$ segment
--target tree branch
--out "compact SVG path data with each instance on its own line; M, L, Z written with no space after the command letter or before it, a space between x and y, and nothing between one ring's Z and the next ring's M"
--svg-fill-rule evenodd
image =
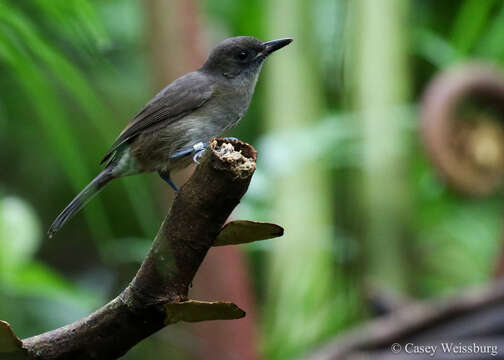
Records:
M30 359L114 359L123 355L138 342L169 324L181 321L197 321L221 319L235 319L245 316L244 312L232 303L195 301L187 299L188 287L208 250L213 245L225 221L245 193L255 170L256 152L251 146L239 141L216 139L211 144L196 171L178 193L154 241L151 249L136 275L127 288L117 297L100 309L83 319L58 329L22 340L22 348ZM282 235L283 230L274 232L271 237Z

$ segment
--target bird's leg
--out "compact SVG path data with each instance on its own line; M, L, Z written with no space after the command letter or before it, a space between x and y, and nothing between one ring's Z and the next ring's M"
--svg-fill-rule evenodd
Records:
M170 172L168 171L164 172L160 171L158 171L158 173L163 180L176 192L180 189L179 188L173 181L170 176Z

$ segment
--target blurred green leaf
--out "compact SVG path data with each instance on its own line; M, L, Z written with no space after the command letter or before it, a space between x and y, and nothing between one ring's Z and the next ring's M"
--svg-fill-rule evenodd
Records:
M461 54L467 54L474 46L478 42L480 34L488 23L491 11L495 6L496 2L495 0L487 0L483 1L477 0L465 0L456 16L451 36L451 40L453 44Z
M451 64L462 58L462 56L454 46L448 41L432 31L424 28L420 28L413 32L414 48L416 53L437 67L442 68Z
M504 6L502 2L499 10L490 24L486 26L487 31L482 36L476 49L476 53L481 56L491 59L497 60L504 61L504 48L502 45L504 42Z
M76 39L80 39L80 43L84 44L86 49L91 52L96 52L95 49L99 50L110 46L110 40L103 25L90 1L86 0L53 0L49 2L44 0L35 0L29 3L34 6L36 11L40 11L45 16L41 16L42 19L46 19L48 24L54 27L55 31L64 31L74 44Z
M109 243L105 248L106 252L108 258L113 259L117 263L141 263L145 257L152 245L152 239L140 238L134 238L129 237L125 238L121 238Z
M76 191L80 191L83 186L92 179L91 175L79 170L85 168L87 163L84 159L90 153L82 150L77 146L81 141L76 133L72 129L70 120L61 101L53 95L55 91L49 89L50 80L43 70L32 58L40 58L45 65L51 70L51 75L75 98L76 102L95 128L101 139L101 143L107 143L118 130L114 122L103 120L113 118L112 114L107 110L92 88L84 75L56 49L52 47L40 36L38 31L28 18L14 8L0 3L0 24L8 26L7 31L13 35L4 38L4 51L5 59L22 75L17 78L27 91L31 93L34 106L38 108L40 117L56 153L62 157L62 163L71 179ZM145 181L140 179L133 182L135 186L125 186L141 223L146 233L152 233L158 224L155 220L156 209L152 198L145 193ZM91 223L91 229L95 234L94 238L112 238L104 208L99 206L99 201L94 200L94 213L84 211ZM30 84L26 74L31 72L34 77L33 83L39 78L39 84ZM84 10L88 8L90 4L85 0L78 1ZM48 102L52 104L51 109L44 109ZM44 97L51 97L49 102ZM99 159L93 159L97 164Z
M41 232L39 220L31 207L25 202L18 198L12 197L7 197L0 200L0 278L2 273L15 271L16 268L24 264L30 260L39 246L41 237Z
M92 292L83 290L71 284L60 275L44 264L32 262L12 271L4 275L1 281L4 290L18 296L33 297L40 297L63 302L89 310L93 309L104 300Z
M53 147L53 153L61 159L61 164L64 166L74 188L78 192L92 177L86 168L83 154L78 149L78 138L73 130L61 103L54 90L49 86L49 82L41 71L34 65L33 60L17 47L15 39L6 36L7 32L0 32L0 61L4 61L17 76L17 80L27 96L39 122L47 137L49 145ZM94 213L86 213L93 225L92 229L96 232L97 236L109 232L103 208L96 208ZM2 27L2 14L4 9L0 3L0 27Z

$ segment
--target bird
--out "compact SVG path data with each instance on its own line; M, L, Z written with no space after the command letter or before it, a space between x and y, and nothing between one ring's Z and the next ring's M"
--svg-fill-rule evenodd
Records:
M116 139L103 159L104 169L59 213L47 232L50 238L57 232L77 213L106 185L113 179L141 173L156 172L177 192L178 188L171 179L170 172L189 166L193 161L198 162L210 139L217 137L238 124L248 110L263 63L269 55L292 42L292 37L263 42L252 36L239 36L226 39L217 44L201 67L178 78L164 88L137 113Z

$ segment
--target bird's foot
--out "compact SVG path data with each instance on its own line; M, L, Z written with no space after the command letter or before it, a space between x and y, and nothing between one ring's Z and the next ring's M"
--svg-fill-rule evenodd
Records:
M158 173L163 180L176 192L180 189L179 188L173 181L170 176L170 172L166 172L158 171Z
M207 142L199 142L189 147L187 147L177 151L170 156L172 159L186 156L190 154L194 154L193 157L193 161L199 165L199 161L203 155L209 143ZM238 141L238 139L234 137L225 137L224 140L233 141Z
M204 143L199 143L194 145L193 148L194 148L199 144L203 144L202 148L199 150L197 150L193 156L193 161L197 164L199 164L199 161L203 155L205 151L207 146L208 146L208 142ZM238 139L234 137L225 137L224 140L233 141L238 141Z

